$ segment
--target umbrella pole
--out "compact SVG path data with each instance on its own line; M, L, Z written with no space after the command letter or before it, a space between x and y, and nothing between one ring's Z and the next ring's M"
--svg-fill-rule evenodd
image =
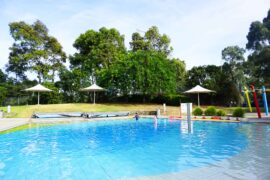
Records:
M198 107L200 107L200 97L198 92Z
M93 104L95 104L95 90L94 93L94 100Z
M38 106L40 101L40 95L38 91Z

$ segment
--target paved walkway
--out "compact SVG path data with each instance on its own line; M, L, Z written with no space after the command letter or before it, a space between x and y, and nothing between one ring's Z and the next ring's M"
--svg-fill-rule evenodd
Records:
M91 119L78 117L68 118L0 118L0 132L3 131L17 127L28 123L43 123L47 124L47 123L51 124L52 123L65 123L80 122L84 121L85 122L90 121L107 120L111 120L126 119L133 118L131 116L127 117L118 117L100 118L89 118Z
M26 124L29 122L29 118L1 118L0 121L0 132L6 130L19 126Z
M252 112L254 113L245 113L245 118L242 118L241 121L244 122L259 123L270 123L270 117L265 115L265 113L261 113L262 118L260 120L258 117L256 112Z

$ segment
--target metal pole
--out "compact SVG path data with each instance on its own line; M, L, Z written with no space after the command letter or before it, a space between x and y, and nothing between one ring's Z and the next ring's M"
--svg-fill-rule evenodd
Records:
M200 107L200 97L198 92L198 107Z
M38 106L40 101L40 95L38 91Z
M249 107L249 111L252 112L252 109L250 101L249 94L247 93L249 93L247 88L248 87L244 86L244 91L246 95L247 101Z
M258 102L256 93L255 89L253 85L250 86L253 94L254 102L256 107L258 118L261 118L261 114Z
M95 104L95 90L94 93L94 103L92 104Z
M191 131L191 116L190 107L191 103L187 103L187 115L188 129L189 134Z
M265 111L265 115L268 116L268 105L267 100L265 87L263 85L262 87L262 93L264 105Z

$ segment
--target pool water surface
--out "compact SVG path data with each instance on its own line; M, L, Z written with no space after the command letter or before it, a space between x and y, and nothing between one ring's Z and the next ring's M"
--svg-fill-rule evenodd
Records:
M159 119L157 122L150 118L145 118L138 121L133 120L121 120L86 122L82 123L62 124L19 131L0 135L0 179L113 179L119 179L143 176L152 176L169 173L180 172L194 168L206 166L234 156L245 150L249 143L248 137L250 132L249 128L251 124L210 122L192 122L192 130L188 133L186 121L171 121L167 119Z

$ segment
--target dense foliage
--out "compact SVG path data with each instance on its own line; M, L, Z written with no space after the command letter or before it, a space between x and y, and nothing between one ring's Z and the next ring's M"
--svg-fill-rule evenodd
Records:
M216 113L217 116L225 116L227 114L222 110L218 110Z
M205 115L208 116L215 116L217 112L216 108L214 106L211 106L207 107L207 108L204 112Z
M244 111L242 108L238 107L239 108L234 109L232 116L233 114L233 117L244 117L245 112Z
M200 108L198 107L193 110L193 115L197 116L201 116L203 114L203 110Z
M133 32L129 48L125 46L125 36L116 29L103 27L98 30L89 29L76 38L73 45L77 52L67 57L57 39L49 34L49 30L42 22L38 20L32 24L28 24L22 21L9 23L10 33L14 41L10 48L9 61L5 68L6 72L0 70L0 101L1 105L14 104L34 104L37 95L20 91L35 84L41 83L54 90L52 93L42 94L41 103L56 103L87 102L92 101L91 93L82 93L79 89L96 83L108 90L98 95L99 102L124 102L167 103L177 105L182 102L191 101L197 102L197 94L193 95L181 94L182 92L199 84L199 85L216 91L216 93L208 94L201 94L201 104L208 104L228 106L242 105L244 101L242 87L252 84L256 86L270 86L270 9L267 15L262 21L256 21L251 23L247 37L246 49L234 45L225 47L221 52L221 58L223 62L222 66L211 65L199 66L186 70L185 61L172 57L173 50L170 38L165 34L161 34L156 26L151 27L144 33ZM36 77L34 81L29 80L29 72L32 77ZM244 57L245 52L249 53L248 59ZM69 67L64 63L68 61ZM220 115L224 113L219 111Z
M255 84L257 85L263 83L269 85L270 79L270 10L269 10L267 15L263 20L262 22L258 21L252 22L250 26L249 32L247 36L248 42L245 47L252 52L249 56L248 59L247 63L250 68L247 72L248 75L252 77L251 81L250 82Z
M74 81L74 86L81 87L97 82L101 86L107 89L107 99L113 100L122 99L129 101L131 101L135 95L137 101L149 102L159 96L165 96L169 94L177 94L178 91L183 88L183 83L185 80L185 66L184 62L178 59L170 59L168 56L171 51L169 38L165 35L161 35L156 27L152 27L145 33L144 37L137 33L132 34L131 51L127 51L124 45L124 36L119 33L116 29L110 29L102 28L98 31L90 30L79 36L75 41L74 46L78 51L70 59L71 66L70 69L77 76L79 81ZM68 88L68 85L64 85L65 81L60 83ZM64 73L59 76L64 78ZM66 71L65 73L70 73Z
M30 25L22 21L20 22L14 22L9 24L10 30L11 35L15 41L10 49L9 63L7 65L7 71L12 72L16 74L16 78L26 79L26 71L35 72L37 73L37 77L40 83L43 81L50 80L54 81L55 74L63 65L66 60L66 54L62 51L62 47L56 38L48 35L48 29L41 21L37 21Z

